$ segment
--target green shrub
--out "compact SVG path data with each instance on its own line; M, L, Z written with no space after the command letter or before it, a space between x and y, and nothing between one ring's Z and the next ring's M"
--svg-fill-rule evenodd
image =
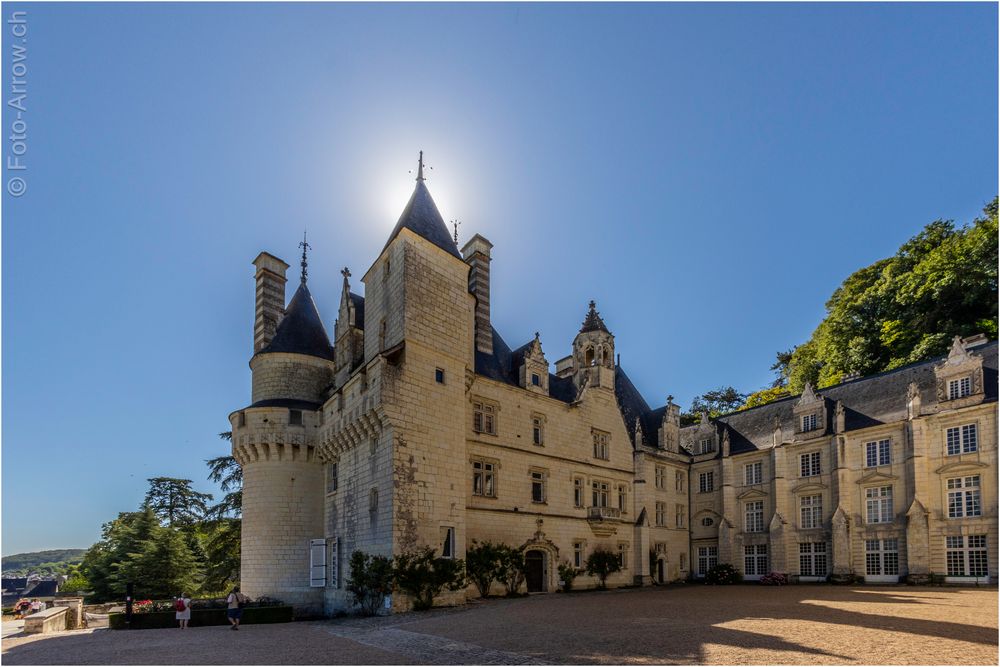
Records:
M435 557L435 549L426 547L418 551L401 554L396 557L394 563L394 578L396 587L413 598L413 610L426 610L433 606L434 598L446 589L452 591L461 590L466 584L464 560L458 559Z
M482 597L488 597L492 584L500 575L500 559L502 546L489 542L478 543L474 541L472 546L466 551L466 574L475 585Z
M586 563L586 570L589 575L598 577L600 581L599 587L605 589L607 577L611 574L621 570L621 564L619 560L618 555L608 550L599 548L592 552L588 557Z
M507 596L514 596L518 594L519 590L525 579L525 564L524 553L519 549L501 543L498 547L498 577L505 587Z
M271 606L269 607L248 607L243 610L241 624L261 624L290 622L294 619L292 606ZM131 629L151 629L176 627L178 622L173 611L167 612L162 611L149 613L133 614ZM224 625L228 624L226 608L210 609L198 609L192 608L189 626L194 627ZM109 615L109 628L117 630L126 629L125 613L114 613Z
M353 596L365 615L370 616L376 615L393 588L393 561L389 557L374 555L370 555L360 551L354 551L350 559L350 576L346 583L346 588Z
M726 585L738 583L742 580L742 576L733 565L726 563L720 563L707 570L705 577L705 583L715 585Z
M566 561L564 561L558 565L558 574L563 583L563 590L568 591L572 590L574 580L579 574L579 570Z

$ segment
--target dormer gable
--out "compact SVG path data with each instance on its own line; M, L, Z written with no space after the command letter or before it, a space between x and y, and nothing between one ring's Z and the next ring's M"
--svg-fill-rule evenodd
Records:
M825 399L819 394L814 391L811 383L807 382L799 399L796 403L793 410L795 421L795 434L796 440L802 440L823 435L826 431L827 416Z
M680 438L680 407L672 402L673 396L668 396L661 425L660 434L660 447L667 451L677 453L679 452Z
M523 348L518 370L519 383L521 387L533 392L545 395L549 394L549 365L544 355L540 341L540 335L536 331L534 339Z
M941 408L957 408L982 402L984 395L982 356L972 352L967 341L955 336L948 357L934 368L936 379L936 396Z
M700 456L708 454L714 454L718 449L718 436L716 426L711 420L707 412L701 411L701 420L696 429L689 431L688 439L686 443L687 448L693 456Z

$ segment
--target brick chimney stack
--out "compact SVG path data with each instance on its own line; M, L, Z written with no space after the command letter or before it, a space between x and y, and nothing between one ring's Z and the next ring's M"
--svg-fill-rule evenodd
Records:
M486 239L477 233L465 245L462 249L462 255L465 262L469 264L471 268L469 276L469 290L476 298L475 323L475 340L476 350L491 355L493 351L492 340L492 330L490 316L490 268L492 244Z
M254 354L258 353L268 345L274 337L277 327L285 312L285 294L286 272L290 266L282 260L266 252L261 252L253 262L256 269L256 285L254 335Z

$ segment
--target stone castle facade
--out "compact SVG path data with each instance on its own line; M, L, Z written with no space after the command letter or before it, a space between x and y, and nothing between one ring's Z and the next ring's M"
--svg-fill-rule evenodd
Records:
M681 428L676 404L651 409L616 362L615 339L591 302L570 354L550 365L539 336L512 350L490 323L490 242L477 233L459 251L429 193L420 170L414 192L380 255L363 275L364 298L352 292L346 268L332 343L307 286L305 255L300 286L285 306L286 263L264 251L257 257L251 403L231 414L233 454L244 470L241 586L247 594L280 597L308 613L330 613L350 607L346 563L354 549L391 556L429 544L445 556L462 557L472 541L497 540L525 550L528 591L555 591L560 562L580 566L597 547L618 552L623 568L608 585L650 584L702 576L714 563L733 563L749 580L775 570L798 580L861 577L870 582L925 581L937 575L956 582L997 582L997 344L984 338L956 339L949 356L787 399ZM466 599L465 591L445 596L444 602ZM594 585L584 574L574 585Z

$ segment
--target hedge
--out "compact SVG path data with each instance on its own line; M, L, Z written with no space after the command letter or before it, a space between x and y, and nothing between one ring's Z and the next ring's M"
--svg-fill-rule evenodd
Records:
M243 609L241 624L259 624L292 622L294 609L290 606L271 606L269 607L249 607ZM176 612L135 613L132 618L131 629L149 629L177 627ZM192 609L189 627L224 625L228 625L227 609ZM126 629L125 613L111 613L109 617L109 628L114 629Z

